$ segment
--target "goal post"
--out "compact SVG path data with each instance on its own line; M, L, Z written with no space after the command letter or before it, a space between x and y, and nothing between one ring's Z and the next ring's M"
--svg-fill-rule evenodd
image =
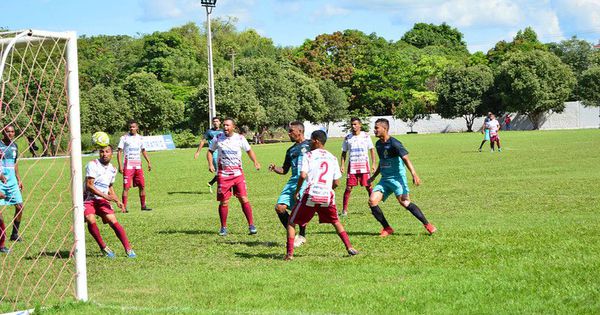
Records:
M53 32L37 30L26 30L15 32L0 32L0 119L2 123L2 138L6 128L11 125L15 130L15 137L9 142L18 146L18 172L23 183L21 220L17 222L17 211L7 196L7 203L0 205L0 212L6 227L4 234L8 254L0 252L0 312L56 303L69 298L84 301L88 301L83 194L83 181L77 43L76 32ZM22 238L21 242L8 240L12 229L17 228ZM40 153L37 144L42 144Z

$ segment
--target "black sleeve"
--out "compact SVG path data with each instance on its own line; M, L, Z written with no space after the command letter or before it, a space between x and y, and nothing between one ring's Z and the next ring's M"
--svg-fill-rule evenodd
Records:
M398 155L398 156L403 157L409 153L405 148L402 143L398 140L394 138L392 138L392 146Z
M291 167L291 158L289 153L290 153L291 148L289 148L286 152L285 159L282 167L285 174L286 173L287 173Z

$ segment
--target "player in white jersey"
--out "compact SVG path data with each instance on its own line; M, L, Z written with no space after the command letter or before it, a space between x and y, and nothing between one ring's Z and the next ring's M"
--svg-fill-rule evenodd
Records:
M339 220L335 203L334 189L339 185L339 178L341 178L341 173L337 159L329 152L324 149L327 137L324 131L318 130L311 133L311 151L304 155L301 167L301 172L296 189L296 197L300 199L293 209L288 223L287 244L287 251L284 259L289 260L293 259L294 249L295 225L305 225L318 213L320 223L330 223L335 227L336 231L346 247L348 254L355 255L359 253L351 246L347 233ZM298 196L305 180L307 185L302 196Z
M103 223L108 224L112 228L122 244L129 258L135 258L136 255L132 249L124 229L118 222L111 205L110 201L116 202L123 211L125 208L114 191L113 186L117 171L110 162L112 157L113 151L111 146L106 146L99 149L99 159L90 161L86 166L86 177L84 197L84 214L87 224L88 230L98 244L102 252L109 258L114 258L116 254L106 245L101 236L96 221L96 216L100 216Z
M501 148L499 136L498 134L500 129L500 124L496 118L494 114L491 114L490 119L489 121L485 123L485 128L489 131L491 152L494 152L494 144L497 144L498 149L498 153L502 151Z
M129 127L129 132L121 137L118 146L118 150L117 159L119 168L119 172L123 174L123 184L122 201L125 207L123 212L127 212L128 191L132 186L139 187L139 195L142 211L149 211L153 209L147 207L146 203L145 180L142 165L141 155L147 162L148 171L151 171L152 167L143 142L143 138L139 133L139 127L138 123L134 121L130 121L128 125Z
M348 162L346 189L344 193L343 200L342 216L346 216L348 211L348 205L351 192L354 186L360 185L365 187L370 197L372 189L368 182L371 172L375 172L375 152L373 143L370 136L362 130L362 121L358 118L354 116L351 120L351 126L352 132L345 137L342 145L341 164L341 172L344 173L345 169L346 156L349 155ZM369 155L372 162L369 161Z
M219 235L224 236L228 234L227 226L228 206L229 200L233 194L237 197L248 222L250 234L256 234L257 230L253 222L252 209L247 196L247 190L246 183L242 167L242 154L244 150L253 162L256 169L260 170L260 165L246 138L235 132L235 123L232 118L228 118L223 121L223 133L219 134L210 145L207 156L210 172L215 173L215 167L213 164L213 154L218 151L218 166L217 181L218 185L217 196L217 200L220 201L219 211L221 226Z

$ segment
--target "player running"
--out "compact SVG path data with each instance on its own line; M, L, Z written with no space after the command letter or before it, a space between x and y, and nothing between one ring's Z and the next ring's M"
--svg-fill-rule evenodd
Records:
M194 159L197 159L200 153L200 152L206 141L208 142L208 148L212 143L218 134L224 133L221 128L221 120L217 117L212 118L212 127L207 130L204 135L200 142L197 150L194 155ZM217 180L216 174L207 184L211 193L213 192L212 187ZM213 164L216 170L217 168L218 152L213 153Z
M114 151L110 145L99 149L99 159L90 161L86 166L86 179L84 197L84 214L87 224L88 230L98 244L104 255L109 258L114 258L115 254L106 244L102 238L96 223L96 215L102 218L103 223L108 223L115 233L121 242L129 258L135 258L136 256L131 246L124 230L117 220L112 207L110 201L116 202L119 208L125 211L125 206L119 199L114 191L113 186L117 171L110 162Z
M345 170L344 168L348 152L349 152L346 187L343 198L343 203L342 216L347 216L348 210L348 205L351 192L354 186L364 186L370 196L372 191L371 186L367 183L371 173L375 171L375 152L373 142L368 134L361 130L362 126L361 119L354 117L350 119L352 132L345 137L342 145L341 164L341 173L343 174ZM369 155L373 163L369 163Z
M122 201L124 205L122 212L128 212L127 207L128 192L131 187L139 187L139 195L142 211L149 211L153 209L147 207L146 203L145 180L142 165L141 154L147 162L148 171L150 172L152 167L143 142L143 138L139 133L139 126L137 122L132 121L128 123L129 128L129 132L121 137L118 146L117 160L118 162L119 172L123 174L123 184Z
M359 253L351 245L347 234L343 226L339 220L335 203L334 189L339 185L339 178L341 178L341 173L337 159L329 152L323 149L327 139L325 132L318 129L311 134L311 151L305 154L302 161L301 168L301 173L297 183L295 195L300 199L293 209L288 223L287 244L287 253L283 259L288 260L293 259L294 247L295 225L305 225L318 213L320 223L330 223L335 227L336 231L343 242L348 253L352 256ZM307 185L302 196L299 195L305 180Z
M408 184L405 166L407 167L411 174L415 185L419 186L421 182L408 156L408 152L404 147L401 142L389 135L389 120L381 118L376 121L374 132L379 139L376 143L376 147L379 158L379 164L373 176L368 181L370 185L381 172L382 177L378 184L374 187L369 199L369 203L373 216L380 222L383 227L380 234L381 237L385 237L393 233L394 231L389 224L379 206L380 201L385 201L390 194L394 193L400 204L414 215L424 226L430 235L436 232L436 227L429 223L418 206L410 201Z
M284 187L275 205L275 210L281 222L286 230L288 225L289 215L287 211L292 209L296 202L295 197L296 187L300 173L300 167L303 155L310 150L310 141L304 139L304 125L298 121L293 121L288 128L288 133L290 140L295 143L287 149L283 166L279 167L274 164L269 164L269 170L281 175L286 175L291 168L291 174L290 178ZM298 247L306 242L306 233L305 226L300 225L299 235L295 237L294 243L294 247ZM301 187L300 194L304 191Z
M18 147L15 141L15 129L13 125L8 125L4 128L2 141L0 141L0 158L2 162L3 175L5 181L0 182L0 191L4 196L0 201L0 209L4 209L6 206L15 205L15 213L10 240L20 242L24 239L19 235L19 230L24 210L22 194L23 186L18 167L18 158L19 152ZM5 225L3 220L0 221L0 229L5 230ZM7 250L0 249L0 251L7 252ZM0 247L4 247L2 244Z
M211 144L207 153L207 158L210 172L215 173L216 169L213 163L214 152L218 152L217 191L217 201L220 201L219 211L221 226L219 233L220 237L228 234L227 224L228 208L229 200L233 194L238 198L249 225L249 234L256 234L257 230L253 222L252 208L248 199L246 183L242 167L242 150L246 152L254 164L255 170L260 170L260 165L246 138L235 132L235 123L232 118L228 118L223 121L223 128L224 132L218 135Z

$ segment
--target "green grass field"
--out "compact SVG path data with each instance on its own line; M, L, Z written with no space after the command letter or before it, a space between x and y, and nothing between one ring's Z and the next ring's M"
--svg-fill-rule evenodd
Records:
M343 221L353 244L361 254L349 258L331 225L317 225L315 219L308 227L307 244L296 250L296 260L284 263L285 233L272 208L287 177L265 171L270 162L281 165L288 143L253 146L264 170L256 172L245 157L246 174L258 235L250 237L238 201L232 200L229 219L230 236L217 236L219 226L216 196L209 194L205 183L210 179L205 159L194 161L192 149L150 153L154 171L147 173L148 203L155 210L141 213L136 189L130 193L130 214L117 214L138 255L138 259L127 259L112 230L107 225L99 227L105 239L117 253L118 258L112 261L101 256L92 238L87 235L89 303L68 303L44 310L49 313L89 314L206 313L313 314L472 313L600 313L600 130L507 132L501 135L504 146L503 153L477 152L481 134L402 135L397 137L404 143L423 182L421 187L411 186L411 197L438 228L438 234L429 237L420 223L392 199L380 205L397 233L382 240L378 235L380 227L370 214L364 189L355 189L351 200L349 217ZM332 138L326 147L338 156L342 140ZM35 164L39 173L48 162L22 161L24 171ZM344 185L337 189L339 206ZM120 176L115 189L121 194ZM12 208L4 216L12 218ZM0 310L11 309L5 304Z

